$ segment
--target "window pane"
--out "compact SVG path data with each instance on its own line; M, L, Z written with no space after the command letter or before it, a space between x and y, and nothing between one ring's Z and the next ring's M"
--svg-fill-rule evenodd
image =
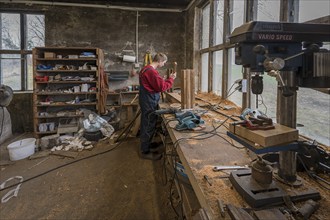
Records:
M210 9L210 5L207 5L206 7L202 9L202 37L201 42L202 40L202 46L201 44L202 49L204 48L208 48L209 46L209 25Z
M232 10L233 18L233 23L231 31L232 31L237 27L241 26L243 24L244 20L244 0L239 0L237 1L233 1L233 12Z
M0 12L1 18L1 25L0 23L1 31L1 49L8 49L19 50L20 48L20 16L19 14L1 13Z
M202 60L201 67L201 92L208 92L208 56L209 58L208 53L204 53L203 55L202 53L201 60Z
M221 95L222 83L222 67L223 51L217 51L213 53L213 82L212 87L213 93L218 94L216 95Z
M279 21L280 11L280 1L270 0L258 0L258 5L257 20L260 21L270 21L277 22Z
M33 90L33 67L32 58L32 54L28 54L26 57L26 64L27 80L27 90Z
M214 26L215 34L214 45L221 44L223 43L223 27L224 9L224 0L219 0L214 2L215 6L215 23L214 21L215 28Z
M1 82L6 85L10 86L13 90L21 90L21 62L20 55L12 55L2 54L1 57L1 75L2 79Z
M241 106L242 106L242 93L238 91L236 91L236 86L237 88L238 84L234 82L239 79L242 79L242 66L238 65L235 64L235 53L233 48L229 49L228 71L228 95L227 99L228 99L236 104L236 105Z
M312 89L306 88L300 88L297 92L297 123L303 125L303 127L297 126L299 133L306 136L314 139L318 142L322 143L330 147L330 140L329 136L330 132L330 119L329 115L330 103L330 99L329 95Z
M326 0L312 0L314 1L306 0L300 0L299 3L299 22L304 22L318 18L330 15L330 1Z
M28 15L26 16L27 20L27 34L26 45L26 49L30 50L35 47L40 46L44 46L45 40L45 28L44 15Z

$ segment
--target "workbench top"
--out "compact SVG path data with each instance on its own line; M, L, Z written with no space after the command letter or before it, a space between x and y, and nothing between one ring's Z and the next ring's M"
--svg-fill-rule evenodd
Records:
M227 212L224 218L221 217L219 208L217 202L218 199L222 200L224 204L230 204L239 207L245 207L250 208L247 204L233 187L229 179L230 170L215 172L212 170L214 166L231 165L238 165L243 166L251 164L252 160L257 157L254 153L227 136L228 127L231 120L229 119L214 132L214 126L217 127L228 118L221 115L210 113L205 121L206 129L201 131L178 131L173 128L178 122L174 120L174 115L161 115L166 125L169 134L174 145L195 193L201 206L207 213L209 219L231 219ZM311 185L309 181L303 188L313 187L321 193L322 199L325 204L320 204L323 211L319 210L318 213L325 213L326 217L329 213L326 207L330 204L327 198L330 192L326 192L315 183ZM159 106L164 109L169 106L169 103L164 103ZM203 178L206 174L212 185L211 185ZM322 220L325 214L321 214L317 216ZM205 134L208 132L213 132L213 134ZM200 132L206 132L202 136ZM214 120L219 123L214 124Z
M230 173L229 171L223 172L215 172L212 170L214 166L225 165L240 165L244 166L250 164L251 160L248 154L249 151L230 138L226 134L227 128L220 126L214 133L214 128L206 120L206 129L199 131L176 131L174 128L178 121L170 121L173 119L173 115L162 115L163 119L167 122L167 129L183 165L197 197L201 205L208 215L210 219L219 219L220 211L217 204L217 199L223 200L225 204L233 204L239 207L246 206L246 204L232 187L228 178ZM212 185L211 187L204 178L204 174L208 176ZM169 104L160 104L161 108L166 108ZM213 132L213 134L206 134L209 132ZM219 126L221 124L215 124L215 126ZM232 142L236 147L231 144Z

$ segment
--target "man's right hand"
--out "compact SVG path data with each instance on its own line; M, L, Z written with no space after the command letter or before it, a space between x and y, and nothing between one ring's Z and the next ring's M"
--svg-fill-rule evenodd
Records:
M178 73L174 72L176 73L171 73L170 76L171 79L172 77L174 81L176 77L176 74Z

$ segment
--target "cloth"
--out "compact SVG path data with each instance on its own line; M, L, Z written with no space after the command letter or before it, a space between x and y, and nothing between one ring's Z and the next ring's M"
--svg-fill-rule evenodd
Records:
M155 70L152 66L148 65L149 66L145 66L140 72L140 85L143 85L146 90L151 93L157 93L165 91L172 87L174 80L173 78L169 78L165 80L161 77L157 70Z
M160 92L165 91L171 87L173 83L173 79L164 80L155 69L151 66L146 66L140 71L140 75L139 79L140 81L139 98L139 102L141 110L141 116L140 139L141 144L140 148L142 153L148 153L150 150L150 144L155 132L156 128L157 119L157 115L153 114L154 111L157 110L160 97Z

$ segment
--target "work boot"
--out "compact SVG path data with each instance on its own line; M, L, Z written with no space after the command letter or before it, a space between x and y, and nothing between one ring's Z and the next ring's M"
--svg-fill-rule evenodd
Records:
M151 160L155 160L153 161L161 159L161 156L163 155L159 154L150 152L146 153L141 153L141 158Z

